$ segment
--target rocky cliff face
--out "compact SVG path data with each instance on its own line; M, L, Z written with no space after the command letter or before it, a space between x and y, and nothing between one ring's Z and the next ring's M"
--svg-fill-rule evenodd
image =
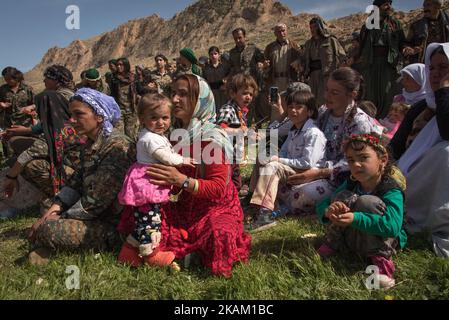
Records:
M216 45L225 50L231 49L234 45L231 32L237 27L244 27L248 32L248 37L262 48L274 39L272 28L275 24L282 21L290 27L290 37L301 44L309 37L308 21L314 16L309 14L301 14L294 16L289 8L276 1L270 0L200 0L179 13L169 20L165 20L157 15L130 21L113 30L87 40L76 40L65 48L50 48L39 64L25 75L27 80L37 91L43 89L42 78L42 71L51 64L61 64L72 70L77 80L81 71L91 67L96 67L105 73L107 66L107 62L110 58L125 56L129 58L133 64L153 65L153 56L161 52L170 57L175 57L180 49L186 46L193 48L198 55L206 54L208 48L212 45ZM365 14L361 13L330 21L329 24L335 35L344 41L350 36L352 32L358 30L366 18ZM408 13L397 13L398 17L406 23L416 18L423 10L418 10Z

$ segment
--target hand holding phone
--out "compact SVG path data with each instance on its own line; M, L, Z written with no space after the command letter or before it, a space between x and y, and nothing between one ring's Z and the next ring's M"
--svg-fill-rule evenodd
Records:
M278 101L279 89L278 87L270 87L270 97L271 103L276 103Z

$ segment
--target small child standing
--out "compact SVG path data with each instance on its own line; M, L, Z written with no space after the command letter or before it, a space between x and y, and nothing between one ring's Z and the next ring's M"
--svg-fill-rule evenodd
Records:
M381 125L385 128L383 134L387 139L391 140L399 128L407 113L410 108L410 106L404 103L393 103L387 116L387 117L379 121Z
M256 186L251 201L252 204L260 208L257 218L252 225L253 230L265 228L274 224L272 216L278 191L279 184L285 184L289 176L293 175L302 170L307 170L317 167L319 162L324 158L327 140L322 132L315 124L314 120L318 115L318 111L315 98L312 93L305 91L296 91L287 98L287 103L288 117L291 121L293 125L285 142L282 146L279 155L271 157L270 162L260 168Z
M240 164L245 157L244 142L244 137L247 133L248 129L247 124L247 118L249 110L249 106L258 92L258 86L252 76L241 74L237 74L227 83L228 95L230 96L231 100L220 108L220 110L217 121L217 125L220 125L233 139L232 143L235 151L233 156L232 175L232 180L238 191L240 191L242 184L240 170Z
M139 121L145 127L140 131L137 146L137 162L129 169L122 189L118 196L119 202L131 209L135 224L134 232L128 236L127 240L123 246L119 256L119 262L128 263L134 266L139 266L144 262L152 264L151 257L155 256L161 237L160 229L161 223L161 205L168 202L170 197L170 188L152 184L145 172L150 165L160 163L172 166L193 165L193 160L189 158L184 158L180 155L175 153L168 139L164 134L171 126L171 100L160 94L144 95L138 105L138 113ZM162 262L161 265L169 265L176 258L172 252L159 252L158 258L168 262ZM123 216L121 223L126 223Z
M329 226L325 237L325 241L318 250L319 255L323 258L329 257L337 250L347 249L361 256L366 257L379 269L378 279L380 288L392 288L395 284L394 275L395 267L391 257L396 253L397 247L404 248L407 241L407 236L403 228L405 180L399 169L388 164L389 159L387 151L376 135L355 135L350 138L344 146L346 156L352 176L336 190L331 198L326 199L317 206L317 212L321 221Z

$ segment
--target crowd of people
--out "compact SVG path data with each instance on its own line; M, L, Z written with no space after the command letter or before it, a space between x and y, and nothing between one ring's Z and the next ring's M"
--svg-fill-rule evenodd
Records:
M412 23L407 36L399 20L393 18L392 0L375 0L373 4L379 7L381 19L380 29L361 28L360 33L354 33L351 47L347 50L329 30L324 20L314 17L310 22L310 39L301 47L288 37L288 27L281 22L273 28L275 40L262 50L249 41L243 27L231 32L236 46L228 53L215 46L209 48L209 58L197 57L191 48L181 49L174 67L162 53L155 56L155 69L138 65L133 70L127 58L110 59L109 70L103 77L95 67L82 72L80 84L75 85L71 71L60 65L49 66L44 73L45 90L37 95L25 84L23 74L14 67L7 67L1 72L6 84L0 87L0 127L7 174L1 184L7 197L17 196L19 175L35 186L45 195L40 204L42 215L33 225L28 236L31 246L30 263L44 264L56 250L113 250L119 247L118 262L136 267L143 265L168 266L179 271L181 259L195 257L214 274L230 277L234 263L248 261L251 244L250 231L262 231L275 225L282 216L314 217L327 226L325 238L317 252L323 260L343 249L367 258L379 268L381 287L395 286L393 254L407 245L407 238L419 232L429 232L435 254L449 259L449 199L447 195L449 171L449 15L442 8L443 0L424 0L424 17ZM242 181L241 168L247 162L245 141L265 139L275 131L280 152L257 158L249 182ZM212 163L203 158L204 153L217 160Z

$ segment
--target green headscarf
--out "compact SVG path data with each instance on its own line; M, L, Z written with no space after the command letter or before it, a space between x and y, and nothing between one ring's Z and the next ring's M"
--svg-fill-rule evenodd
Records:
M184 49L180 50L180 55L186 58L192 65L192 73L196 75L201 77L202 75L201 69L198 65L198 60L196 56L191 48L182 48Z

